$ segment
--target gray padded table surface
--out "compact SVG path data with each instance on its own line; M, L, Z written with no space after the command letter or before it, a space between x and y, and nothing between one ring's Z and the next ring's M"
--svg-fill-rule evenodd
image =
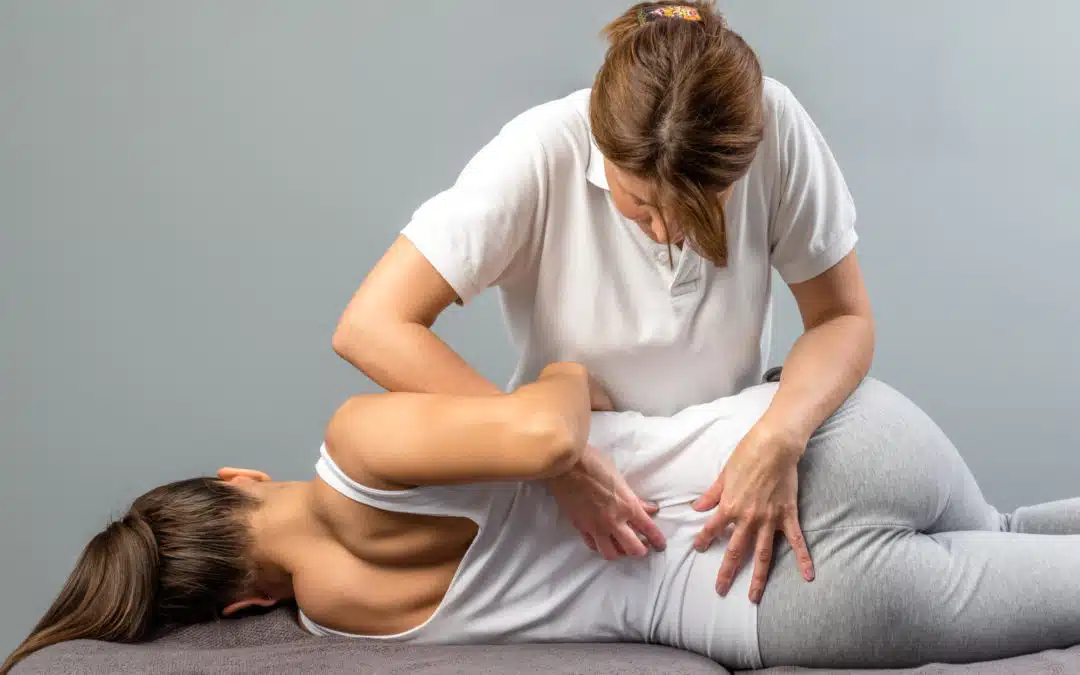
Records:
M75 674L86 675L122 675L152 673L156 675L297 673L316 673L332 675L461 675L478 673L565 675L575 674L680 675L725 675L729 671L704 657L671 648L636 644L582 644L487 646L426 646L375 644L364 641L310 636L296 623L293 610L281 608L262 615L190 627L141 645L120 645L90 641L77 641L55 646L35 654L14 669L13 675ZM770 669L760 673L812 673L831 675L878 672L965 675L980 673L1034 675L1080 673L1080 647L985 663L961 665L931 665L909 670L877 671Z

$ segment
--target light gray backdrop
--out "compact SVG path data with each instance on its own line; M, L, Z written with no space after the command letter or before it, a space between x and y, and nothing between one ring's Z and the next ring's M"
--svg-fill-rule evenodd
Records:
M628 6L628 0L322 2L186 0L182 2L0 0L0 586L0 652L7 653L40 615L88 538L137 494L153 485L230 464L260 467L280 477L309 477L324 423L336 402L371 385L330 351L331 332L352 291L420 202L449 183L464 163L505 121L527 107L588 85L602 55L601 25ZM904 390L934 415L961 447L991 499L1003 507L1080 494L1076 273L1071 270L1080 240L1080 114L1078 6L1069 0L1003 1L726 0L730 20L758 49L768 72L792 87L827 135L848 178L860 212L861 255L878 317L880 341L874 372ZM471 308L449 312L437 329L485 374L505 383L513 361L492 293ZM792 302L780 292L775 359L780 360L798 330Z

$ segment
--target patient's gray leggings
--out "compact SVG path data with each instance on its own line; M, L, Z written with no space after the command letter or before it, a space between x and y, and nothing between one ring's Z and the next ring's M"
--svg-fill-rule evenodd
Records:
M1080 499L1049 503L1002 514L987 503L963 459L939 427L909 400L880 382L868 378L812 439L800 464L800 518L815 564L816 580L804 582L787 542L778 543L772 570L758 614L759 651L765 664L842 668L907 667L930 662L973 662L1080 644Z

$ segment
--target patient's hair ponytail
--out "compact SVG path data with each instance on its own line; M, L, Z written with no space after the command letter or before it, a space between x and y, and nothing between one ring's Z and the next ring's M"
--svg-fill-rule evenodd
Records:
M155 586L158 572L157 545L150 527L136 516L130 514L121 521L114 522L91 540L82 553L66 584L31 634L0 667L0 673L6 673L14 664L35 651L63 641L87 638L123 642L135 641L145 637L152 625Z
M66 584L28 638L0 665L0 675L6 675L17 663L38 650L69 640L90 639L118 642L139 642L152 636L158 629L214 619L222 608L242 594L252 579L247 558L250 533L240 511L256 504L254 498L216 479L199 478L159 487L136 500L128 514L93 537L80 556Z

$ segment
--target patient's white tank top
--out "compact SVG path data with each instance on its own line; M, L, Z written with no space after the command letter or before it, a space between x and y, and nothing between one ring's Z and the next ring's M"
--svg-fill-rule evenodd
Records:
M693 550L693 540L711 513L697 513L689 506L715 481L732 450L766 409L778 385L764 384L727 398L686 408L672 417L648 417L634 412L594 413L589 442L610 456L631 487L643 498L661 505L655 520L667 539L666 551L652 551L645 557L608 561L590 550L540 482L510 482L420 487L396 491L379 490L358 484L341 471L323 448L315 469L319 477L339 492L360 503L392 512L468 517L478 524L478 533L465 554L439 608L425 623L402 633L383 636L350 635L319 626L300 612L301 623L313 634L429 644L498 644L502 643L631 641L661 644L698 652L732 668L760 668L756 607L747 599L752 563L743 566L726 598L714 591L727 540L721 537L704 554Z

